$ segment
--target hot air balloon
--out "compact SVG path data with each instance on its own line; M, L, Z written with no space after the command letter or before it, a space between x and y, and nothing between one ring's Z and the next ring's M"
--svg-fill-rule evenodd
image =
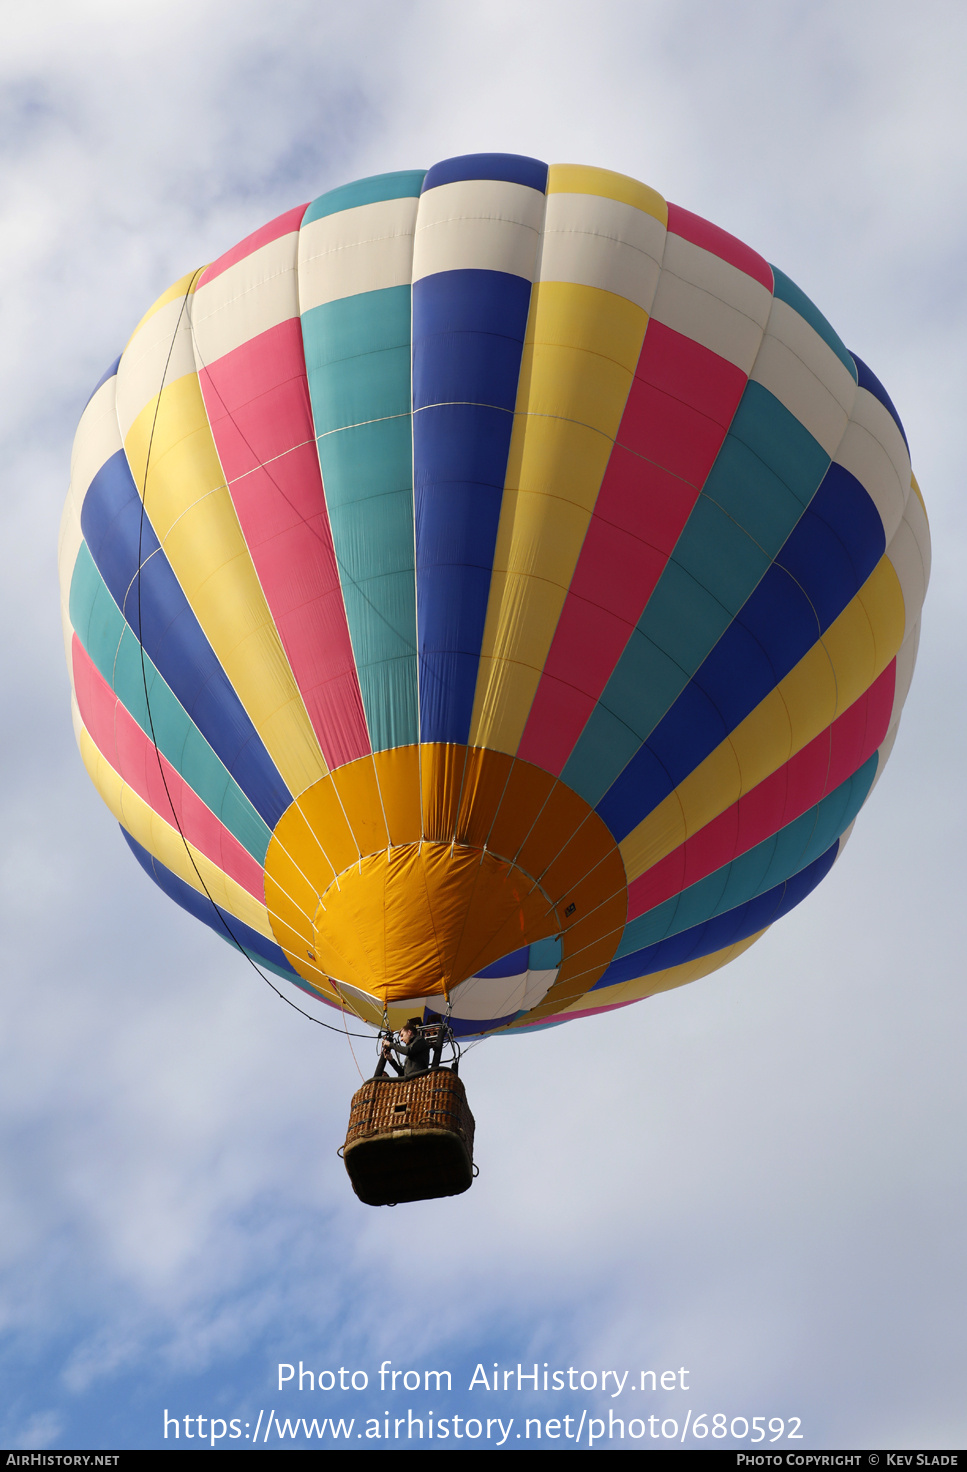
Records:
M888 757L912 674L929 561L928 526L899 417L884 387L790 279L742 242L629 177L600 169L490 153L352 182L286 213L160 295L88 402L78 429L59 551L76 736L88 771L139 863L166 894L274 974L377 1027L448 1010L458 1038L546 1026L617 1008L708 974L742 953L828 874Z

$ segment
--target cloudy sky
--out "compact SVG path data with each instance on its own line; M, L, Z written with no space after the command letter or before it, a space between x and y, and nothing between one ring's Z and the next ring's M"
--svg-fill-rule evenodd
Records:
M965 643L963 428L967 234L967 11L943 0L781 0L493 1L474 7L415 0L233 0L48 0L7 12L0 58L2 314L3 801L3 992L0 1004L0 1445L50 1448L163 1446L164 1416L234 1418L430 1416L650 1416L801 1420L802 1440L781 1447L953 1447L965 1445L963 950ZM487 149L593 164L632 174L747 241L796 280L886 384L902 415L931 520L935 558L917 672L892 761L829 880L729 970L614 1015L474 1049L463 1070L478 1123L479 1181L459 1199L374 1212L355 1202L336 1154L358 1072L349 1044L288 1010L215 936L172 906L145 880L86 778L72 738L54 554L74 428L87 396L151 300L275 214L350 179ZM487 1395L473 1370L535 1363L586 1372L584 1391ZM278 1363L366 1372L366 1391L323 1394L277 1389ZM450 1369L451 1394L380 1393L374 1374L386 1359L399 1369ZM600 1372L684 1369L689 1389L601 1395Z

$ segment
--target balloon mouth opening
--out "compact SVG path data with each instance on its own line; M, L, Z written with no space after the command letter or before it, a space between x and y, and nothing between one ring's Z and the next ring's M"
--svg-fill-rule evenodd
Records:
M520 867L485 850L462 844L419 840L365 856L336 876L321 895L311 923L315 963L340 986L376 1000L380 1007L420 1001L440 1007L455 990L510 955L562 933L557 908L538 882Z
M275 827L264 864L266 906L274 935L290 966L326 1001L376 1024L425 1009L444 1012L448 997L467 1026L508 1025L523 1011L538 1020L567 1008L594 986L613 958L627 915L627 879L620 849L606 824L577 792L530 763L482 748L432 743L380 752L337 769L295 798Z
M405 1017L422 1010L425 1021L449 1005L451 1023L458 1033L467 1034L490 1031L505 1026L530 1012L543 1001L559 976L562 953L562 937L558 935L536 943L523 946L453 986L444 999L435 994L396 999L387 1009L387 1020L395 1029ZM342 1000L364 1020L375 1026L382 1025L385 1004L381 997L350 985L338 978L331 978L335 990Z

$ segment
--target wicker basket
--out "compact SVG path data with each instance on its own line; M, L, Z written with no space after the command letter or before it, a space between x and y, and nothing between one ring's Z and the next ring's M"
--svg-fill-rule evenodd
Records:
M470 1187L473 1177L474 1119L468 1107L464 1087L458 1076L448 1069L436 1069L405 1079L376 1078L368 1080L353 1096L343 1157L355 1194L368 1205L382 1205L461 1194Z

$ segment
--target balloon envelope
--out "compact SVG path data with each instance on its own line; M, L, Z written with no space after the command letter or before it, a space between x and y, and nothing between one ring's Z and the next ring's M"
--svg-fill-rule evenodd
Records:
M544 1025L615 1007L707 974L741 953L830 870L890 750L913 668L930 541L902 427L885 389L795 284L738 240L624 175L506 155L477 155L348 184L282 216L159 297L91 398L78 429L59 557L76 730L85 764L139 862L169 896L278 975L373 1022L451 1003L457 1030L470 1034Z

